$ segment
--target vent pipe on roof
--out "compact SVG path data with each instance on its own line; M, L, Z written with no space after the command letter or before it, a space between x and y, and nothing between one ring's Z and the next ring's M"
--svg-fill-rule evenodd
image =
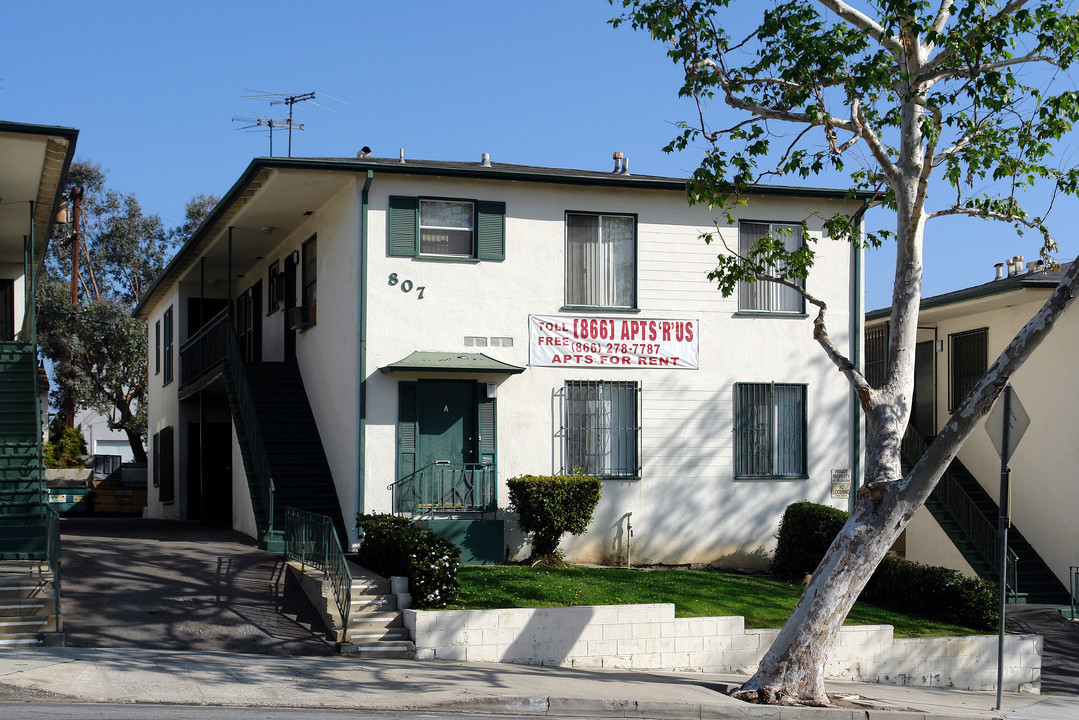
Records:
M405 160L404 151L402 147L399 152L400 152L399 159L399 164L405 164Z
M620 164L623 158L623 153L617 151L613 153L613 158L615 162L614 167L612 171L613 174L618 174L620 171Z
M1027 273L1042 272L1044 269L1044 261L1040 260L1026 262Z
M995 276L994 280L999 280L1003 278L1003 273L1004 263L997 263L994 265L995 271Z
M481 167L491 167L490 157L489 153L482 153L481 160Z
M622 164L620 174L625 175L629 175L630 173L628 169L628 157L624 157L622 160Z
M1024 266L1025 256L1019 255L1016 262L1016 270L1017 274L1025 274L1026 271Z

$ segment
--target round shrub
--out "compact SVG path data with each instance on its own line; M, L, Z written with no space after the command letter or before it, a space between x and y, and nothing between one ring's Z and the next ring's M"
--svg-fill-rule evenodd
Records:
M598 478L582 475L533 476L527 475L507 480L511 507L518 517L522 530L531 535L533 558L547 558L556 554L560 539L567 532L576 535L584 534L590 522L601 495L601 484Z
M414 527L408 519L392 515L375 514L369 515L359 514L356 523L365 533L356 559L358 563L375 572L385 576L397 575L409 577L409 587L415 607L422 609L443 607L457 601L459 590L457 580L460 550L453 542L427 530Z
M832 507L804 501L788 505L781 520L777 536L777 546L771 565L771 573L782 580L799 581L815 570L830 545L849 517L849 513Z

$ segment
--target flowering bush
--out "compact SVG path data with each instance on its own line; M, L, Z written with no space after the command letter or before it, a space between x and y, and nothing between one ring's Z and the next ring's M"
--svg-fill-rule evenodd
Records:
M408 519L392 515L369 515L359 514L356 524L364 530L363 541L357 556L357 562L367 568L384 576L397 575L408 577L414 606L421 609L443 607L458 600L457 570L461 551L453 542L424 529L414 527Z

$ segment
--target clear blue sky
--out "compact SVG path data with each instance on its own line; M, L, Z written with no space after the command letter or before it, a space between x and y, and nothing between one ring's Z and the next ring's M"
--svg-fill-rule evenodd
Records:
M346 102L318 101L334 111L299 105L294 117L307 128L293 135L293 156L348 157L367 144L377 156L396 156L400 147L413 159L469 160L489 151L493 161L590 169L610 169L613 150L627 154L631 172L685 177L697 164L699 150L669 156L660 150L673 135L675 121L693 119L696 107L676 97L681 73L647 35L606 24L616 11L604 0L455 0L292 2L7 2L0 14L7 31L0 49L0 119L79 128L78 156L102 164L114 189L135 193L144 207L172 226L182 221L184 202L196 193L224 194L253 157L268 154L268 137L241 131L233 116L279 117L284 109L246 98L250 90L291 93L315 90ZM993 264L1018 253L1035 260L1039 243L1032 234L1018 238L1010 228L964 219L933 222L928 226L924 296L990 281ZM867 263L866 309L889 305L895 251L870 252ZM1053 213L1059 234L1079 222L1076 202L1064 199ZM1061 257L1067 261L1079 250L1071 233L1061 239ZM894 226L894 219L879 209L867 217L869 225ZM274 155L285 154L286 135L274 132ZM812 184L827 186L842 184L832 177ZM1058 155L1066 160L1075 148L1067 145Z

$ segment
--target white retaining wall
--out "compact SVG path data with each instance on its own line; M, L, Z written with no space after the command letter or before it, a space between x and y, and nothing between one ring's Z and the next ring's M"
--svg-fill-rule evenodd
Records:
M751 674L779 631L775 629L745 630L743 617L674 618L674 604L635 605L521 609L432 611L405 610L405 622L416 645L418 658L582 667ZM940 686L977 690L995 689L997 636L894 639L891 625L845 626L830 653L825 672L827 678L905 685ZM1004 690L1035 692L1040 688L1042 637L1035 635L1008 635L1005 640Z

